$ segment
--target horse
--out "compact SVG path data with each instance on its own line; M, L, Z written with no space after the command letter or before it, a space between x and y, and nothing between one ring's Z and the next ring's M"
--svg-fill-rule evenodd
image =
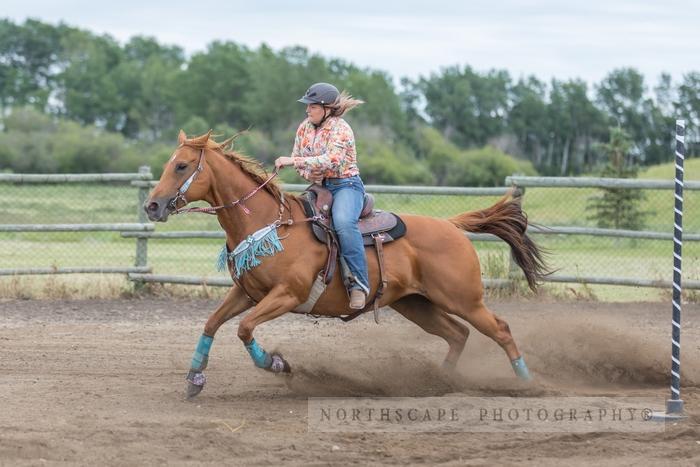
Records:
M233 137L218 143L209 133L189 139L181 129L177 147L165 165L162 175L143 206L151 222L166 222L170 214L182 212L188 203L203 199L209 206L197 209L215 214L226 235L227 253L250 240L255 232L280 233L275 239L278 247L257 261L257 265L239 275L230 261L226 261L234 282L220 305L208 318L195 349L187 378L186 394L189 399L200 393L206 381L204 372L215 333L225 322L249 310L239 323L237 334L257 367L278 374L291 374L291 365L280 353L268 353L254 338L255 327L291 312L306 302L318 273L324 268L328 253L327 247L314 238L300 198L282 191L261 164L229 147ZM463 320L494 341L505 351L517 377L530 381L531 374L506 322L486 307L478 255L465 232L495 234L507 243L533 292L547 271L542 251L526 234L528 220L512 191L489 208L460 214L448 219L401 214L407 230L404 236L384 246L386 287L377 305L388 306L429 333L444 339L449 348L443 362L445 369L453 370L464 349L470 332ZM335 275L312 309L315 316L340 317L351 314L347 292L339 273ZM368 304L379 288L379 262L374 254L368 254L368 268L371 286Z

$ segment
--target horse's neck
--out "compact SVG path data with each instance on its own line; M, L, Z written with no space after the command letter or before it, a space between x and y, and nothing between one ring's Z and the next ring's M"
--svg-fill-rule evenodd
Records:
M217 213L219 223L226 232L229 247L233 248L250 234L276 220L279 212L279 202L263 187L250 198L237 206L221 209ZM245 196L257 188L258 184L236 164L226 160L223 156L218 155L209 162L212 168L212 179L209 203L213 205L227 205ZM246 214L242 206L246 207L250 213Z

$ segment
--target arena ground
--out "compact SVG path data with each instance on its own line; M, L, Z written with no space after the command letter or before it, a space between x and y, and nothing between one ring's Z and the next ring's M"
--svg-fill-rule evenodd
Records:
M501 349L473 330L456 375L448 375L439 367L448 346L388 309L377 326L368 314L350 323L291 315L259 327L255 337L268 350L279 349L293 366L293 378L278 377L255 368L236 336L237 319L225 325L215 339L207 372L209 383L194 401L184 400L185 376L195 343L216 300L135 299L95 301L0 301L0 400L0 465L137 465L180 464L253 465L286 463L302 465L357 464L526 465L699 465L700 452L700 305L684 306L682 342L683 394L689 418L658 433L321 433L308 430L307 398L314 396L586 396L645 396L656 398L661 409L669 393L671 303L622 303L491 300L488 305L508 322L536 378L529 386L516 380Z

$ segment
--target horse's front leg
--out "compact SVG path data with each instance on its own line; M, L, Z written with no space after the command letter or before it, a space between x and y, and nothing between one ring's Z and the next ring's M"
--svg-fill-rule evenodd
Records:
M209 352L213 341L214 335L222 324L253 306L253 302L250 300L242 289L235 285L229 290L222 303L215 312L211 314L206 323L204 328L204 332L200 337L193 356L191 366L186 378L188 382L187 393L188 398L194 397L201 392L206 381L203 372L207 365Z
M256 305L253 311L240 321L238 332L238 336L242 341L256 366L274 373L291 373L289 365L279 353L268 354L255 340L253 334L254 328L265 322L276 318L292 310L302 302L289 291L286 286L278 286L271 291L261 302Z

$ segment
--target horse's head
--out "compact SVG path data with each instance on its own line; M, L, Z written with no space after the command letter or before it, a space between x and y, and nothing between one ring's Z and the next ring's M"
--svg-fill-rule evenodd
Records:
M185 134L181 129L178 139L179 145L165 166L159 181L152 191L143 206L150 220L165 222L170 213L190 202L204 199L210 188L211 174L206 161L205 156L211 131L199 137L188 140Z

